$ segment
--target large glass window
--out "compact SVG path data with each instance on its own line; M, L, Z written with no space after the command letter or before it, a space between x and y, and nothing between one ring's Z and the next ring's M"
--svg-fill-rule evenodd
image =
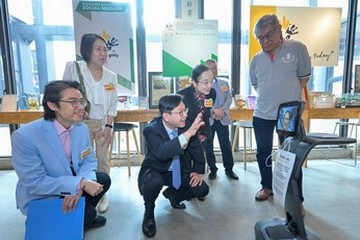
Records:
M147 64L147 68L148 72L162 72L162 32L165 26L165 24L171 22L175 17L175 1L163 0L154 0L150 1L144 1L144 23L146 34L146 48Z
M231 72L231 43L232 39L231 35L232 25L232 0L215 1L213 0L204 0L204 19L211 20L213 19L218 21L218 29L219 33L218 40L218 67L219 75L225 76L229 76Z
M67 61L75 59L75 52L73 26L73 21L72 0L66 0L59 2L49 0L37 1L27 0L25 1L19 0L8 1L9 11L11 17L10 22L11 36L13 44L14 60L16 71L16 80L17 92L20 97L31 95L40 95L46 83L50 80L61 79L64 68ZM19 108L26 108L26 102L20 102ZM21 4L22 8L18 7Z
M75 60L75 53L72 0L55 1L51 0L7 0L9 10L11 35L12 41L16 82L16 89L20 100L29 95L39 95L48 81L61 78L67 61ZM336 67L314 67L309 87L313 91L328 91L336 95L340 95L343 87L344 55L346 49L345 42L347 27L348 0L319 0L315 1L301 0L292 1L286 0L247 0L241 1L241 59L239 66L232 66L231 59L231 38L233 0L204 0L204 19L218 19L219 39L218 51L219 69L220 75L228 75L231 81L231 67L240 68L240 93L244 95L253 95L254 91L250 84L248 75L249 59L249 29L249 14L251 5L269 5L303 7L341 7L341 20L342 18L339 62ZM161 72L162 68L162 43L161 38L164 25L175 18L175 0L144 0L144 21L146 36L147 71ZM355 53L352 71L354 76L355 64L360 64L359 37L359 18L356 27ZM3 93L5 85L3 80L7 77L0 71L0 98ZM133 19L135 19L136 1L128 0L132 5ZM1 129L6 128L6 134L0 136L7 136L5 141L9 142L8 127L3 125ZM19 109L26 108L26 101L19 101ZM354 80L351 86L354 87ZM0 155L5 154L0 151Z

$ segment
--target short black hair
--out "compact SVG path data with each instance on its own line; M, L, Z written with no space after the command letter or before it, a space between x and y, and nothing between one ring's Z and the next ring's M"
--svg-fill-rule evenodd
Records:
M81 39L80 49L80 53L84 61L87 62L90 60L92 51L93 49L94 42L99 39L100 40L102 40L105 44L106 46L106 42L103 37L102 38L99 34L93 33L87 33L89 34L84 34Z
M48 107L47 102L51 102L55 104L59 107L59 101L61 100L62 96L62 91L69 88L73 88L78 90L81 92L82 96L84 92L82 86L78 81L56 80L54 81L48 82L45 87L44 94L42 102L42 105L44 109L44 119L47 120L53 121L55 118L55 112Z
M170 113L174 108L178 107L182 100L183 100L183 96L179 94L167 94L169 95L165 95L160 98L158 106L160 114L161 115L164 113Z
M192 78L191 80L196 82L197 84L199 80L199 76L203 73L207 71L211 71L211 69L209 67L202 64L201 64L199 65L198 65L193 69L192 74Z

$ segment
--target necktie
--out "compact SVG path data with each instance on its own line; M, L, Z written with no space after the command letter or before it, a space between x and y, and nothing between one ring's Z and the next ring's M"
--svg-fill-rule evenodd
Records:
M173 157L173 160L171 165L172 173L172 185L177 189L180 187L181 183L181 177L180 166L180 162L179 155L177 155ZM172 139L176 138L178 134L177 135L177 130L175 130L170 133L170 138Z

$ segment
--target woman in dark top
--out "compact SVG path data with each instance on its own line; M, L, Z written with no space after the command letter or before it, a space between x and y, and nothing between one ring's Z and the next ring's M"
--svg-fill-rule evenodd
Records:
M188 157L192 159L194 166L198 166L197 162L202 162L204 167L200 173L198 168L194 170L199 173L205 174L205 165L204 146L206 139L211 139L211 129L209 119L211 113L211 109L215 101L216 93L212 87L214 77L212 71L207 66L203 65L197 65L192 72L192 85L178 92L180 94L184 96L183 101L185 105L188 109L188 116L186 120L186 124L185 129L188 129L197 116L200 111L203 116L203 121L205 122L205 126L201 127L198 131L196 135L190 141L188 145L189 153L186 157Z

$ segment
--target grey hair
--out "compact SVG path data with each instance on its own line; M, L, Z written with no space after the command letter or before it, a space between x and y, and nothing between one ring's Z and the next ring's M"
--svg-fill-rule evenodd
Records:
M261 30L262 30L268 26L271 25L275 28L275 27L279 27L281 26L279 20L276 15L272 14L267 14L263 16L256 22L256 23L254 27L254 35L257 36Z

